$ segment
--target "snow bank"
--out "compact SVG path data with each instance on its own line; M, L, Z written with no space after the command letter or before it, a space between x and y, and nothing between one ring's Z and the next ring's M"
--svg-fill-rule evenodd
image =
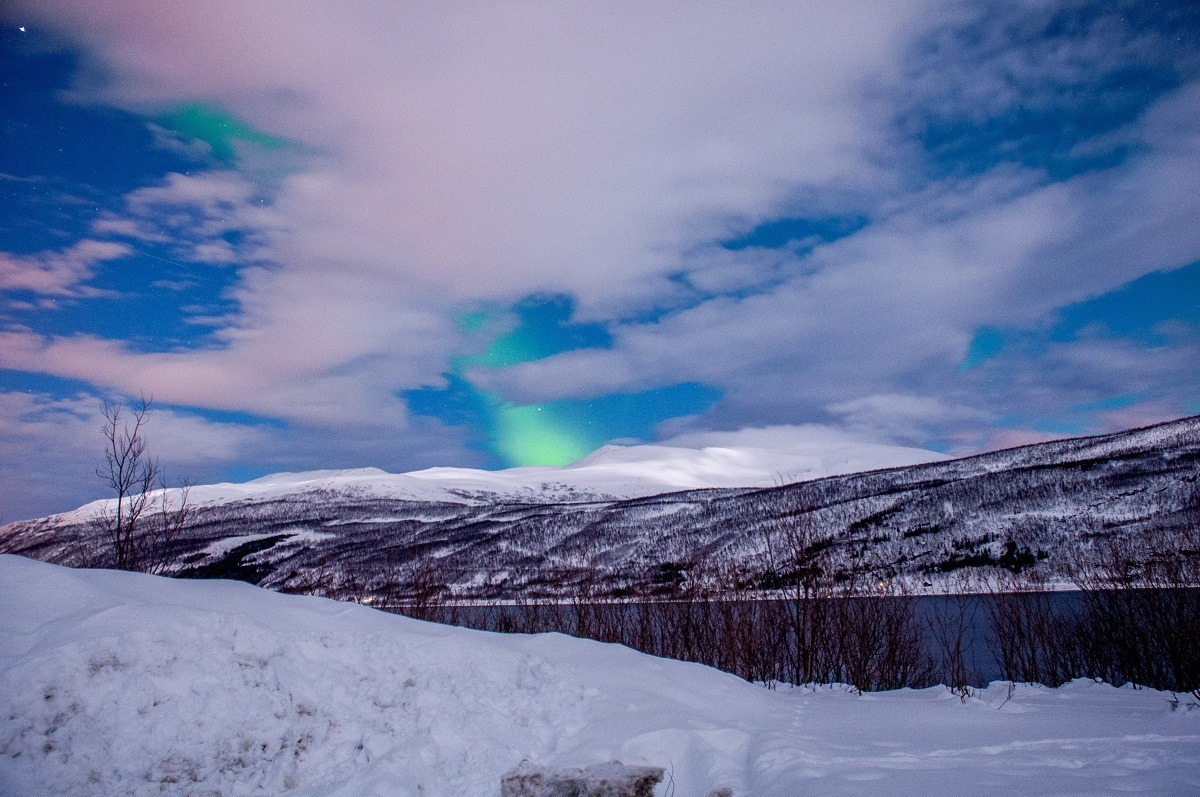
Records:
M1056 690L1020 686L1010 701L999 683L964 704L943 689L856 696L840 689L770 691L700 666L655 659L615 646L557 636L504 636L432 625L321 599L281 595L234 582L188 582L106 571L75 571L7 555L0 558L0 793L7 795L292 795L348 797L499 794L500 778L524 760L561 769L612 761L666 767L673 795L702 797L723 788L738 796L842 795L1200 793L1200 711L1171 710L1163 694L1077 682Z

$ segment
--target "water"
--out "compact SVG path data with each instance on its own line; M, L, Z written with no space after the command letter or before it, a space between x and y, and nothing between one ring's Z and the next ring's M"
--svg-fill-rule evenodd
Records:
M958 619L960 605L964 603L963 649L965 670L969 686L983 686L993 681L1007 679L998 655L999 639L992 618L998 597L988 594L974 594L965 596L946 595L917 596L912 599L919 624L926 630L925 643L928 654L938 660L945 657L938 618ZM1044 601L1054 615L1061 618L1077 616L1085 607L1082 593L1075 591L1061 591L1021 597L1017 599ZM1013 596L1003 596L1010 601Z
M794 607L787 601L745 601L731 603L703 602L520 604L431 607L417 614L426 619L494 631L517 632L554 631L628 645L652 654L703 662L754 680L795 680L784 676L794 671ZM896 685L918 686L964 680L968 685L981 686L1006 677L998 652L998 635L992 620L998 597L982 594L914 596L899 598L825 599L824 608L858 607L854 617L864 622L882 622L871 608L881 606L892 608L892 617L901 617L915 637L915 652L924 658L929 671ZM841 626L848 631L821 644L898 649L910 658L913 652L904 647L902 634L860 637L862 628ZM1080 592L1057 592L1014 597L1018 600L1040 600L1055 616L1073 617L1084 607ZM752 662L755 653L735 652L746 646L776 649L776 663ZM948 655L962 651L961 667L952 671ZM857 639L847 644L846 636ZM863 655L853 650L846 655Z

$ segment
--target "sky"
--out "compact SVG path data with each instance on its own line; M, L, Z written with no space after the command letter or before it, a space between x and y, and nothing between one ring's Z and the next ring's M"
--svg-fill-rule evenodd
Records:
M101 402L152 399L147 438L171 480L236 481L284 470L375 466L396 472L444 464L487 468L568 463L607 443L667 442L709 432L800 445L813 432L964 454L1064 436L1107 432L1200 413L1200 5L1189 3L902 0L886 3L510 3L69 1L51 4L15 1L0 11L0 522L62 511L100 496Z

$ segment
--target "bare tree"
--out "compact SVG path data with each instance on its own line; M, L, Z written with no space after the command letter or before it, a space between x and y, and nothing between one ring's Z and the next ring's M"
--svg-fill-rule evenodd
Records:
M186 524L189 516L187 482L183 485L176 500L171 500L163 482L163 473L157 460L148 455L144 429L151 402L143 398L132 407L106 402L101 406L104 422L101 431L105 441L104 464L96 469L97 476L116 494L115 501L103 507L95 521L102 531L110 553L109 562L118 569L162 573L169 563L171 544L180 528Z
M969 574L963 574L952 580L952 590L936 602L927 620L931 637L941 664L942 675L948 688L964 702L974 693L972 685L980 680L978 672L972 663L970 652L976 643L975 621L980 605L975 579Z
M150 573L164 573L172 562L173 544L180 530L186 526L191 514L189 503L190 483L186 478L172 498L172 491L165 487L165 479L160 468L159 479L158 500L154 502L151 514L142 520L140 536L135 544L137 569Z
M783 536L781 580L791 612L793 654L791 680L796 685L824 681L828 672L830 645L830 610L833 605L833 569L829 549L833 541L819 533L810 514L796 512L779 519L779 530Z

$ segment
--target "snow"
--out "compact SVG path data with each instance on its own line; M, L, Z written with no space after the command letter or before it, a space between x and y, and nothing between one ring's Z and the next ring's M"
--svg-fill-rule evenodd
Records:
M285 536L275 547L277 553L283 553L299 545L315 543L331 538L335 535L315 531L302 527L294 527L264 533L237 535L219 539L210 543L197 552L197 556L189 561L193 565L217 561L238 547L248 543ZM330 525L336 524L335 520Z
M499 794L500 778L524 760L558 769L613 761L666 768L670 776L656 793L703 797L721 788L756 797L827 795L1200 794L1200 710L1172 709L1165 694L1078 681L1057 689L996 684L963 702L943 688L860 695L838 688L769 690L702 666L656 659L620 647L553 635L499 635L438 626L322 599L277 594L239 583L178 581L119 572L70 570L9 555L0 558L0 793L7 795L291 795L341 797Z
M191 486L188 496L190 506L210 506L248 500L265 501L306 493L331 492L354 497L472 504L503 498L522 501L579 501L635 498L683 490L728 487L760 487L856 472L945 460L945 455L921 449L854 442L839 438L780 439L778 448L713 446L694 448L678 445L604 446L575 463L563 467L535 466L493 471L443 466L396 475L373 467L274 474L243 483ZM51 518L58 523L80 522L95 515L111 500L101 500Z

